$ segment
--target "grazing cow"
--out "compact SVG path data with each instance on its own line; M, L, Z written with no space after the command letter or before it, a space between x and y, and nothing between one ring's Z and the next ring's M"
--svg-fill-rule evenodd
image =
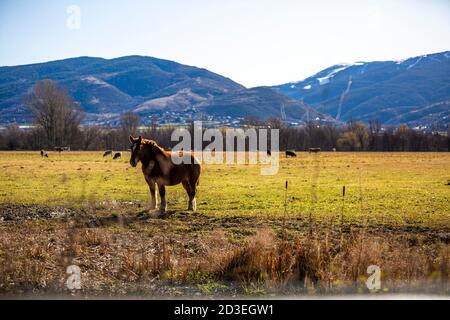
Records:
M286 150L285 155L286 153L286 157L295 157L297 156L295 152L290 150Z
M336 152L336 148L332 148L332 152Z
M321 151L321 148L317 148L319 147L315 148L309 148L309 153L317 153Z
M110 150L106 150L103 155L103 157L110 156L112 156L112 152L114 151Z
M55 147L54 150L60 153L61 152L65 150L61 147Z
M180 163L174 163L172 159L172 153L165 150L152 140L142 139L142 137L136 138L130 136L131 148L131 154L130 163L132 167L136 167L139 161L142 163L142 171L146 181L149 186L151 198L151 209L156 209L157 205L156 196L156 186L158 187L160 198L161 196L160 212L165 212L167 207L165 186L173 186L181 183L189 196L188 210L196 211L196 198L197 188L201 171L201 167L197 159L191 153L177 153L184 160Z
M113 157L113 160L120 159L122 154L120 153L122 152L116 152Z

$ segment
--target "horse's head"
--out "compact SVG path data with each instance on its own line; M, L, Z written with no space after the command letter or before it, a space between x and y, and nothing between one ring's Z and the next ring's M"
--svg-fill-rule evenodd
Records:
M139 160L146 167L151 161L155 161L159 155L164 154L164 149L161 148L155 141L147 139L143 139L140 135L137 139L131 136L129 137L131 144L131 154L130 163L133 167L137 166Z
M131 146L131 156L130 161L129 161L132 167L136 167L138 163L141 159L142 155L141 147L142 137L140 136L137 138L135 138L130 135L129 140L130 138Z

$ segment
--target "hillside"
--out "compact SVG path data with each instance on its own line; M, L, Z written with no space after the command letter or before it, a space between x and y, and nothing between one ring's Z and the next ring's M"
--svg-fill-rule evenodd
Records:
M273 116L282 117L281 110L282 106L286 106L286 119L299 120L305 117L307 111L316 117L325 118L305 105L269 89L249 89L227 78L204 69L180 64L172 61L140 56L129 56L113 59L82 57L44 63L0 68L0 123L31 123L30 113L24 103L24 97L38 80L51 79L59 82L87 114L86 123L117 125L121 113L130 110L137 112L143 117L144 123L154 116L158 117L161 122L183 123L191 119L207 117L222 123L225 119L255 115L263 119Z
M450 110L449 106L450 96L450 51L439 53L410 58L402 61L357 62L350 64L341 64L330 67L304 80L275 86L272 88L295 99L303 101L319 111L328 114L336 119L345 121L350 119L366 121L377 119L388 125L397 125L401 123L431 127L445 127L450 120Z

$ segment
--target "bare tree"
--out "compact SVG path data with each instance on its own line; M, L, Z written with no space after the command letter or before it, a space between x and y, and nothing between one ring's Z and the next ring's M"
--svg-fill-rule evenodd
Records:
M150 127L152 135L156 134L158 127L158 117L156 116L152 116L151 119L151 125Z
M120 122L120 126L122 130L122 142L124 148L128 145L129 138L128 140L129 135L135 135L138 133L138 129L140 122L140 117L135 113L131 111L127 111L121 115Z
M23 138L24 134L22 130L15 124L11 124L6 127L4 137L5 142L4 140L5 145L8 150L15 150L19 149L23 146L25 142Z
M370 120L369 123L369 150L374 151L379 150L380 148L379 144L381 128L381 124L379 120L375 119L376 120Z
M340 150L349 151L355 151L361 148L360 142L358 138L355 133L351 131L347 131L347 132L342 133L337 141L337 144Z
M359 137L348 127L321 126L314 124L308 126L298 127L281 127L280 132L280 146L281 150L291 149L304 150L310 147L319 147L323 150L331 150L335 148L344 151L373 150L382 151L447 151L449 139L447 135L435 132L414 130L402 125L398 128L390 127L377 130L374 124L368 134L373 132L375 143L362 148L361 141L365 142L364 133ZM117 150L124 147L122 128L102 127L93 127L83 127L73 140L73 149L96 150L108 149ZM46 134L42 126L38 126L30 130L25 130L15 125L10 125L4 129L0 129L0 150L7 150L16 149L33 150L46 149ZM134 133L155 140L165 148L172 148L177 142L171 141L171 135L175 127L155 127Z
M104 147L102 131L100 127L96 126L92 126L84 128L83 133L83 150L96 150L103 149Z
M76 137L79 133L79 126L84 117L83 113L77 106L71 98L55 81L49 80L41 80L36 83L32 91L27 97L26 103L32 112L34 117L34 122L43 129L46 135L47 143L50 146L58 146L69 145Z
M405 124L403 124L399 126L395 133L395 134L398 139L401 150L401 151L405 151L407 146L409 142L408 140L410 131L409 127Z
M270 128L275 129L281 129L285 127L286 127L282 120L279 118L275 117L271 117L266 121L266 125Z
M450 153L450 123L448 123L447 126L447 151L449 151Z
M360 122L352 122L349 126L350 131L353 132L356 137L358 141L358 148L361 150L366 150L369 143L369 134L367 126L364 123Z
M246 116L243 121L244 124L251 127L257 127L262 125L263 123L260 119L260 118L256 116L250 115L251 116Z

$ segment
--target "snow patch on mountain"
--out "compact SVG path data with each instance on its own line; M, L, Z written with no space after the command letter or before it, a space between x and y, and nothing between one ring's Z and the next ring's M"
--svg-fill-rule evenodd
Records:
M410 64L407 68L407 70L409 70L417 65L422 59L427 57L427 55L423 55L425 56L420 56L414 63Z
M338 72L342 71L348 68L348 66L341 66L341 67L334 69L328 74L326 76L317 78L317 81L318 79L320 85L323 85L329 83L331 78L335 76Z
M100 85L101 86L108 87L111 85L106 82L100 79L93 76L84 76L86 77L81 77L81 80L86 81L92 84Z
M350 75L345 91L341 94L339 103L338 110L336 117L336 120L339 120L341 115L342 107L343 104L346 98L350 91L351 86L353 82L352 79L352 77Z
M344 63L337 65L338 67L334 69L324 77L318 77L317 80L318 80L320 85L326 84L330 82L331 78L333 78L336 74L353 66L364 66L367 64L366 63L358 61L359 62L348 63Z
M90 101L91 104L96 104L100 103L100 100L96 97L94 95Z

